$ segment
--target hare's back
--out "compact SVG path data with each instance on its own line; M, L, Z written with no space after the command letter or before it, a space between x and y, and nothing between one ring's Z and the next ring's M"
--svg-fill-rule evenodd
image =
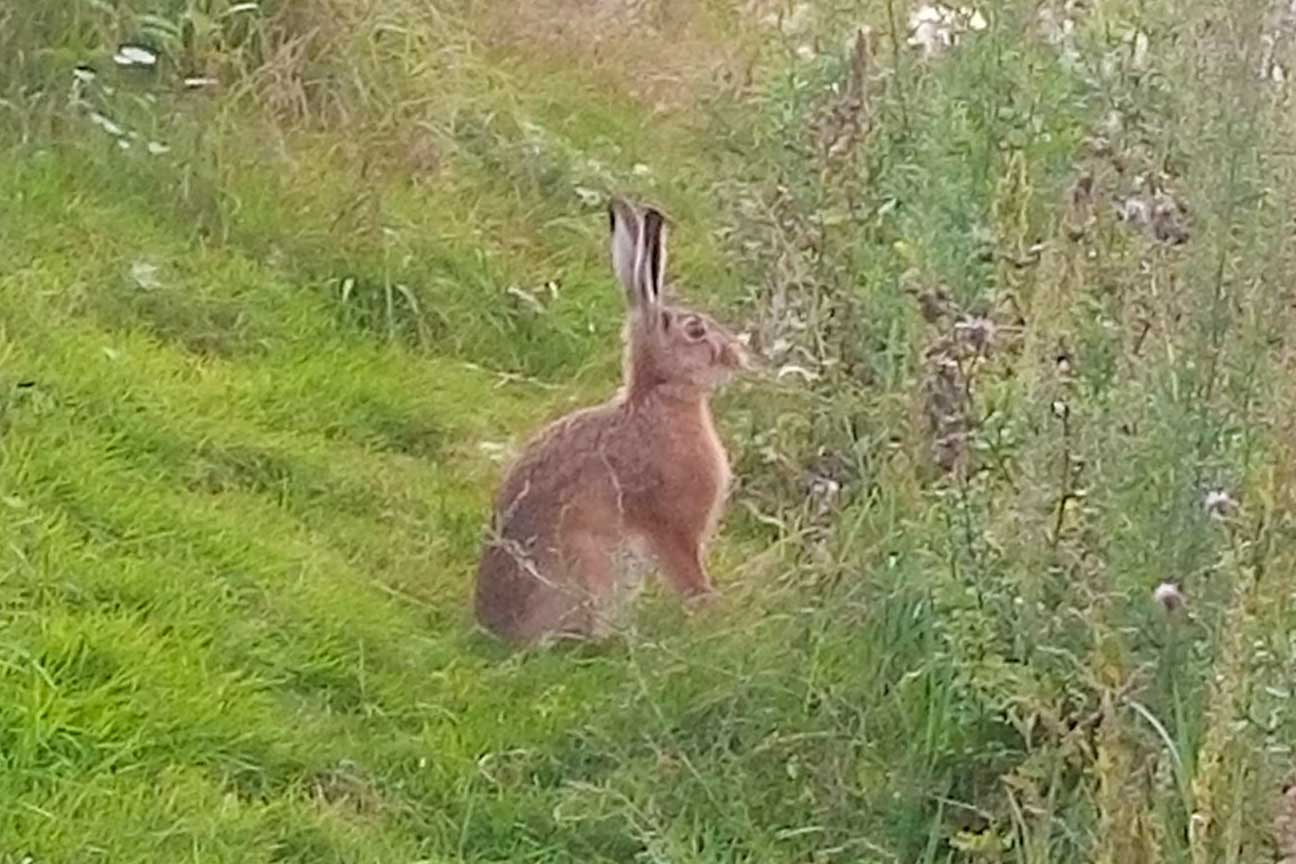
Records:
M615 493L615 467L609 460L616 460L623 417L616 404L598 406L569 414L549 425L527 445L508 473L495 502L495 510L505 523L501 528L541 530L541 524L561 515L572 518L582 509L597 508Z

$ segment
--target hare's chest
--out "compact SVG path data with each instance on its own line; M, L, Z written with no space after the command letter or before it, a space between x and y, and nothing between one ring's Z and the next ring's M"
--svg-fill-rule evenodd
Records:
M709 412L703 411L695 424L681 440L676 457L679 473L679 483L690 488L691 498L712 510L718 510L726 496L731 480L731 473L727 454L710 418ZM713 519L715 514L709 514L709 519Z
M701 456L714 485L716 498L722 500L727 493L732 477L727 453L708 415L706 414L702 439L703 443Z
M704 404L688 412L672 411L652 418L652 434L646 435L626 453L627 459L639 467L640 471L623 471L624 476L641 476L646 482L636 485L636 499L650 513L671 512L673 518L704 523L713 522L727 494L731 478L727 455Z

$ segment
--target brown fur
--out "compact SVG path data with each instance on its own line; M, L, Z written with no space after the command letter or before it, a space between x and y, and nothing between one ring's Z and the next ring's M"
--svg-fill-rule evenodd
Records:
M611 209L613 263L630 302L626 330L625 387L611 402L571 414L550 425L528 445L508 473L497 496L491 535L486 542L478 569L475 596L476 617L483 626L513 643L531 643L548 634L596 635L615 584L613 553L627 546L650 553L670 586L689 599L712 594L702 552L721 515L730 479L727 457L715 431L708 402L713 391L747 363L743 346L705 315L660 303L665 261L665 229L660 212L615 200Z

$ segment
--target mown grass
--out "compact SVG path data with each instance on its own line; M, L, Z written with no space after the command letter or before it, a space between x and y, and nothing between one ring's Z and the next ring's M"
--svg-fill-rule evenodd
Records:
M1292 771L1296 388L1293 384L1288 87L1257 74L1269 35L1279 32L1274 62L1290 63L1289 38L1264 3L1097 2L1075 16L1073 60L1039 33L1035 3L1002 3L952 51L925 61L905 45L903 3L826 4L775 29L746 7L666 2L602 20L571 2L596 28L543 31L504 3L102 3L65 1L0 12L0 141L0 525L0 861L1273 861L1272 811ZM634 631L607 644L512 655L471 627L469 584L492 490L509 448L546 419L612 392L618 372L621 303L607 275L600 196L612 188L661 201L677 222L672 260L684 294L752 333L771 369L718 401L740 482L711 563L724 603L693 619L656 589L638 607ZM1142 174L1157 178L1188 210L1183 244L1115 218ZM81 98L138 135L125 150L66 98L76 63L96 68ZM143 38L162 52L158 70L111 68L118 41ZM1186 607L1169 613L1151 598L1162 581L1183 589ZM847 39L867 23L873 47L852 59ZM221 84L187 91L179 78L203 73Z

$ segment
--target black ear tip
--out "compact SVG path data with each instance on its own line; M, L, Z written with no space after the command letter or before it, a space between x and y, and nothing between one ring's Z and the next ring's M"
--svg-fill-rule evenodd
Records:
M643 204L642 209L646 218L650 218L661 224L665 224L669 221L666 214L662 208L655 204Z
M636 207L627 199L618 194L611 194L607 206L609 229L614 232L619 221L634 230L639 218Z

